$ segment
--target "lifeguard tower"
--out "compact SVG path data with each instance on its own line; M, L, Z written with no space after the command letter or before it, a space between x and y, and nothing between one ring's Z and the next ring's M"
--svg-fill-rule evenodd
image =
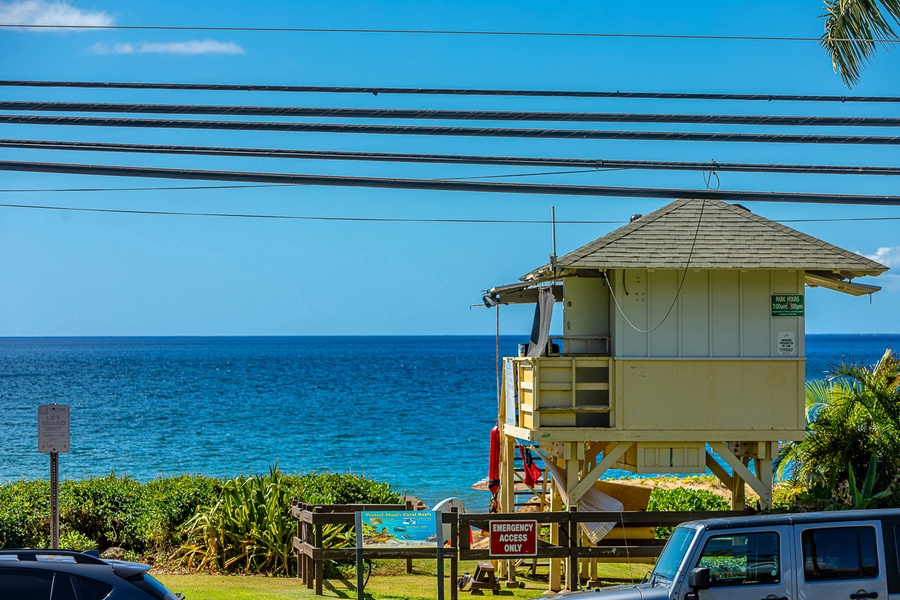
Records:
M499 415L501 458L501 512L514 512L516 442L535 447L565 471L564 490L573 507L610 467L640 474L705 473L708 467L732 492L733 508L743 509L746 483L758 494L763 508L772 505L772 462L781 440L799 440L805 436L805 286L819 286L854 295L870 295L881 288L853 281L862 276L876 276L887 270L886 266L752 213L744 207L718 201L681 199L645 216L635 215L630 223L521 277L520 283L495 287L485 292L486 305L537 303L533 340L517 356L504 358ZM562 336L549 336L549 313L557 301L563 305Z

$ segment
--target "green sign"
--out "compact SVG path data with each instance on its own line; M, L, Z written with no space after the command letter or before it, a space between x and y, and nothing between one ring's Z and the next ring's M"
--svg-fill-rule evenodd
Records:
M771 316L776 317L804 317L804 296L801 294L788 295L788 294L771 295Z

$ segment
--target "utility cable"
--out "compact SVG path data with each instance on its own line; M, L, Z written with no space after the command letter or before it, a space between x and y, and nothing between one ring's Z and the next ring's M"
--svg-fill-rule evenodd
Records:
M849 135L689 132L544 129L459 127L441 126L400 126L396 125L272 122L186 120L17 115L2 114L0 124L152 128L166 128L208 130L304 132L356 134L443 136L486 137L541 139L625 140L660 141L721 142L868 145L900 145L900 136L859 136Z
M0 208L24 209L135 215L231 218L270 220L299 220L333 222L416 223L445 224L538 225L544 226L551 223L544 219L527 220L491 219L413 218L367 217L331 217L323 216L234 213L194 212L130 209L108 209L102 208L0 203ZM900 221L900 217L868 217L863 218L795 219L787 219L777 220L781 223L802 222L806 223L870 221ZM627 224L628 220L557 220L557 224L574 225ZM84 191L136 191L132 189L119 189L109 188L98 190L94 189L88 190L71 189L57 190L0 190L0 193L9 192L29 192L48 191L61 192ZM196 188L174 188L175 189L208 189L204 186ZM168 190L173 188L150 188L154 190Z
M859 127L900 127L900 117L854 117L832 116L681 114L521 111L363 108L259 106L163 104L101 103L70 102L0 101L0 110L27 112L71 112L192 115L261 116L320 118L432 120L560 122L599 123L707 124L726 125Z
M154 210L94 208L0 203L0 208L43 210L115 214L140 215L233 218L271 220L296 220L334 222L414 223L445 224L461 224L546 225L548 221L542 220L469 219L443 219L368 217L334 217L299 215L280 215L240 213L191 212ZM609 220L605 221L561 221L562 224L621 224L625 222L620 220Z
M645 330L638 327L630 320L625 312L622 308L612 288L606 271L603 271L602 275L612 298L617 309L629 326L639 333L649 334L658 329L665 323L675 306L680 296L693 255L701 226L704 210L706 203L702 202L700 205L700 212L698 218L689 253L684 267L684 271L672 302L666 313L657 325L651 328Z
M11 139L0 139L0 148L105 152L148 153L155 154L197 155L356 161L397 162L440 164L565 167L601 170L623 170L726 171L800 174L882 175L893 176L900 175L900 166L783 164L710 162L661 161L579 158L554 158L499 156L398 153L263 148L163 145Z
M830 194L791 192L768 192L725 190L700 190L669 188L651 188L612 186L586 186L555 184L527 184L523 183L362 177L259 172L176 169L103 165L13 161L0 161L0 171L35 172L105 176L252 182L304 185L479 192L568 195L575 196L646 198L686 198L743 201L816 203L835 204L900 206L900 196Z
M900 103L900 96L862 96L787 94L700 93L570 90L526 90L504 89L442 88L362 86L307 86L287 85L136 82L68 81L0 80L0 87L84 88L97 89L176 90L205 91L233 91L299 93L413 95L546 97L630 99L696 100L730 101L860 103Z
M622 33L587 32L519 31L416 29L366 28L257 27L241 26L184 26L162 25L67 25L8 23L0 23L0 28L21 29L99 30L186 31L254 32L275 33L365 34L441 35L452 36L550 37L575 38L604 38L686 40L746 41L761 42L810 42L821 43L822 39L818 37L783 36L721 35L686 34ZM832 41L845 42L871 42L871 40L860 38L837 38ZM891 39L879 39L875 43L890 44L900 41Z

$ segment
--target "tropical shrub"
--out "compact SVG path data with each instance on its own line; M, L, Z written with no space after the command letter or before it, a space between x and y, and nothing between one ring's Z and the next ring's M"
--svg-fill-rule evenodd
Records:
M48 547L50 543L50 486L48 481L30 481L20 480L0 486L0 548L15 548L30 547L35 548Z
M888 348L881 359L871 367L843 364L835 368L827 381L809 381L806 386L807 434L805 440L790 442L783 446L778 468L779 477L790 482L801 502L817 508L851 507L863 501L861 496L848 495L852 474L857 474L866 473L865 485L856 490L861 493L868 486L867 506L900 506L900 358Z
M104 477L63 482L60 492L60 516L61 530L68 529L75 530L88 539L95 541L101 549L116 546L143 552L146 548L146 543L142 538L140 529L143 509L143 486L132 477L121 477L111 474Z
M161 477L143 484L129 477L113 475L60 483L60 544L63 548L79 550L121 547L127 556L150 562L169 559L177 549L179 562L197 567L246 572L284 573L295 561L287 559L292 551L291 537L297 525L290 515L289 507L292 499L312 503L398 503L399 497L388 484L353 475L326 473L284 475L274 467L267 476L241 477L228 481L200 476ZM50 547L49 482L21 480L0 485L0 548ZM352 542L352 534L333 528L325 532L332 545ZM204 557L199 551L208 539L210 554ZM275 558L263 558L264 553L271 553ZM219 555L222 548L228 548L227 553Z
M292 541L297 521L290 515L289 506L293 499L312 504L381 503L399 503L399 496L386 484L351 475L320 473L292 476L282 474L275 466L264 476L242 476L226 481L217 499L212 505L197 512L184 526L186 541L175 554L175 560L191 569L281 575L291 575L297 566ZM351 543L348 533L337 526L325 528L324 535L328 547L339 547Z

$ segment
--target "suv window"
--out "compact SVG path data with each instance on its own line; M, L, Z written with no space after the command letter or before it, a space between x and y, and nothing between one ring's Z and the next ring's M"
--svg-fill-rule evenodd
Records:
M52 589L52 595L51 600L77 600L73 585L69 575L65 573L55 573Z
M780 569L779 536L777 532L756 532L712 536L708 539L703 549L698 566L710 568L711 587L759 584L778 584L781 579Z
M128 579L132 584L159 600L177 600L179 597L167 589L158 581L147 573L142 574Z
M102 600L107 597L112 590L112 586L104 582L87 577L79 576L77 578L84 600Z
M53 573L49 572L44 572L21 569L5 569L0 569L0 588L3 592L3 598L26 598L36 600L49 600L52 588Z
M864 579L877 577L879 573L875 528L870 526L853 526L851 527L835 527L804 530L801 537L802 543L804 567L804 577L806 581Z

